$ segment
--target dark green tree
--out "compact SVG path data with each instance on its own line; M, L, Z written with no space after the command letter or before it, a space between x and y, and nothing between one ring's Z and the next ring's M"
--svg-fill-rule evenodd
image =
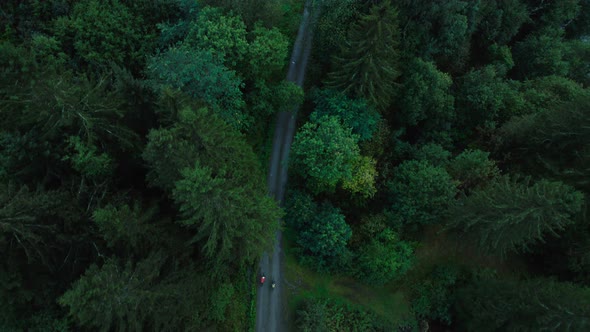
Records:
M154 57L148 62L147 69L148 78L152 81L156 90L160 91L164 88L169 87L180 90L197 100L201 100L209 106L227 122L237 129L246 129L250 123L247 116L243 111L244 103L241 90L242 83L235 71L227 69L209 52L183 47L174 47Z
M71 14L67 16L60 16L54 23L54 34L74 59L78 59L95 69L104 70L109 68L111 62L120 65L128 65L137 71L143 66L145 59L144 55L151 53L155 39L153 34L149 34L141 17L136 15L123 3L117 0L100 1L96 0L84 0L73 5Z
M148 137L148 143L143 155L149 166L148 181L153 185L164 189L179 206L181 216L180 223L195 230L192 242L198 244L208 258L218 257L218 266L229 260L236 262L252 261L271 245L274 232L278 229L281 213L275 202L268 198L260 165L255 155L242 136L205 108L194 111L189 108L183 108L180 112L176 123L169 128L152 130Z
M424 131L445 129L445 125L451 123L454 118L454 98L451 94L452 79L449 75L438 70L435 64L431 62L426 62L419 58L414 58L408 63L402 75L402 84L395 98L399 101L396 106L401 110L399 116L405 125L414 126L420 123Z
M394 176L388 184L388 192L391 203L391 209L396 223L400 222L404 224L429 224L439 222L445 214L447 208L453 201L457 191L456 184L444 168L434 166L425 161L410 160L402 162L394 171Z
M341 56L334 58L334 71L330 73L327 83L329 86L351 95L364 98L379 110L383 110L389 106L392 97L391 93L394 88L396 79L399 75L398 62L398 53L399 33L397 11L391 5L391 1L387 0L373 6L368 14L361 17L358 24L351 28L350 36Z
M210 168L200 166L198 162L193 168L185 168L181 173L182 179L176 182L173 197L179 208L182 218L179 222L183 225L196 230L191 242L201 244L203 253L209 258L216 260L217 264L230 261L236 261L242 263L252 263L266 250L271 248L273 236L278 227L281 214L276 202L257 186L252 187L246 183L239 187L239 180L245 180L233 176L233 170L224 167L213 172Z
M335 266L346 256L348 251L347 244L352 235L352 230L346 222L345 218L340 209L334 207L328 203L324 203L318 207L317 212L312 219L307 222L307 227L300 232L297 242L304 254L311 257L310 262L316 268L321 270Z
M584 195L573 188L560 182L554 182L543 180L531 184L528 178L520 182L505 176L463 199L451 209L447 228L458 232L465 240L474 242L482 252L504 255L508 252L528 250L531 244L541 241L548 234L556 235L568 225L572 224L576 215L581 211Z
M311 94L316 106L310 117L310 121L317 122L322 116L336 116L340 118L344 126L352 129L353 133L359 135L359 140L364 141L370 139L373 133L376 129L377 123L381 119L380 114L376 112L374 108L368 105L364 99L352 99L341 93L331 90L316 90Z
M399 236L389 229L386 229L381 232L373 239L359 249L358 256L354 267L356 275L362 280L370 284L381 285L385 284L394 279L403 275L413 265L413 255L414 249L412 244L399 239Z
M590 329L590 290L571 283L564 283L541 279L534 279L521 281L499 280L480 280L458 291L456 304L457 322L462 330L469 331L582 331Z
M451 161L447 168L450 175L456 180L460 181L459 188L467 192L473 189L481 187L485 185L499 176L500 172L494 161L489 159L490 153L484 151L467 149L462 152Z
M578 97L569 102L558 105L540 113L512 119L499 130L500 143L499 148L502 152L510 154L510 159L515 165L532 170L547 177L560 179L577 187L586 190L590 189L590 184L588 180L590 173L587 162L589 155L588 142L590 142L590 119L588 115L590 111L590 98L587 94Z

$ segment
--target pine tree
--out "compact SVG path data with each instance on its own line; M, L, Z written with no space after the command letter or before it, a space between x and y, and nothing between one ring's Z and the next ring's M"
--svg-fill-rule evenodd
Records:
M550 280L539 279L523 281L485 280L479 281L460 290L457 295L458 299L456 303L457 321L464 331L588 331L590 327L590 289L581 287L574 284L557 282Z
M568 225L573 223L573 217L581 211L584 195L573 188L560 182L554 182L543 180L530 185L528 179L520 183L505 176L497 181L465 198L451 209L448 227L475 243L484 252L503 255L510 251L526 250L529 245L542 240L547 233L556 235Z
M353 95L364 98L379 109L382 110L389 106L395 81L399 75L398 66L398 48L399 36L397 11L391 7L390 1L385 1L373 6L368 14L362 17L357 25L352 28L349 38L342 55L335 58L335 66L336 70L329 75L327 85Z

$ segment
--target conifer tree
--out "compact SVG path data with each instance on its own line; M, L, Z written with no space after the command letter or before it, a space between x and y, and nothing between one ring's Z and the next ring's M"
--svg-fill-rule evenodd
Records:
M368 14L362 17L359 22L352 28L349 38L342 55L335 58L335 70L329 75L327 85L353 95L364 98L379 109L383 110L389 105L395 81L399 75L398 66L398 49L399 35L397 13L388 0L373 6Z
M574 284L557 282L550 280L538 279L523 281L483 280L462 289L458 292L458 299L456 303L457 321L461 326L462 330L471 331L586 331L590 329L590 289L578 286Z
M503 255L510 251L526 250L530 244L543 240L546 234L556 234L574 221L573 217L582 210L583 194L560 182L552 182L545 179L529 186L529 178L522 182L518 182L505 176L461 201L451 209L450 220L448 227L458 232L464 237L474 242L483 252Z

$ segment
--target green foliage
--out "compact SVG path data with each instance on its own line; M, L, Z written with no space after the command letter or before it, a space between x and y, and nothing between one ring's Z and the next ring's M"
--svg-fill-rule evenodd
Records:
M473 241L482 252L504 255L508 252L528 250L531 244L542 240L548 234L556 235L568 225L572 224L574 216L581 211L584 195L573 188L560 182L541 180L531 185L528 179L521 183L504 176L484 188L474 192L468 197L463 199L451 209L448 227L460 233L469 241Z
M344 179L342 183L342 188L354 194L358 194L363 198L372 198L377 192L375 181L378 174L376 167L376 161L369 157L361 156L353 162L352 169L352 178Z
M529 21L529 15L526 4L519 0L492 0L480 3L479 21L476 30L475 35L473 39L475 42L487 44L496 43L500 45L504 45L511 41L518 32L522 25Z
M284 80L276 84L259 81L255 82L255 89L248 97L249 104L251 108L251 113L253 117L259 121L266 121L266 117L274 114L278 112L288 112L293 110L293 108L303 103L304 95L302 88L296 85L295 83Z
M248 46L248 63L250 68L250 77L258 79L268 79L281 73L287 62L289 46L289 41L286 36L281 33L277 28L267 29L257 24L252 32L253 38L252 42Z
M248 49L248 44L246 38L246 27L240 17L230 14L225 16L219 8L207 7L203 7L199 12L183 42L184 45L191 49L196 49L209 52L216 58L233 68L241 64Z
M289 8L293 1L277 0L203 0L202 3L206 5L214 6L223 8L226 10L232 11L241 16L248 27L252 27L261 21L267 26L273 26L280 23L281 19L284 19L285 7Z
M141 249L145 249L145 243L151 240L150 237L155 235L156 228L149 223L157 212L155 207L143 208L140 202L136 202L131 206L125 204L118 206L108 205L102 208L99 208L93 211L92 218L98 227L99 231L109 247L116 248L126 248L141 252Z
M228 306L232 300L235 290L233 285L225 283L220 286L212 297L211 304L211 317L214 321L221 322L225 320L226 312Z
M446 324L450 325L452 321L452 307L455 301L455 290L460 276L459 271L455 268L447 266L437 266L427 278L415 286L413 290L412 309L418 318L423 319L437 320Z
M521 97L515 89L513 82L506 81L499 76L496 68L492 66L487 66L481 69L473 70L462 77L459 81L459 86L457 94L457 108L459 120L461 124L470 128L480 127L485 128L494 128L499 120L504 121L508 120L512 115L519 114L523 106L524 102Z
M155 253L134 264L129 261L121 265L115 258L110 258L100 267L93 264L86 271L58 300L59 304L68 309L69 315L82 327L106 332L111 330L126 331L141 331L151 329L164 331L194 329L201 325L205 319L199 316L203 309L199 303L206 294L204 289L195 288L194 283L202 287L204 280L199 280L199 276L188 268L185 273L162 275L162 270L167 259L160 253Z
M408 64L402 76L402 84L397 95L397 105L400 109L399 116L405 125L414 126L421 122L421 128L426 131L436 129L444 129L445 125L453 120L454 116L454 98L450 92L452 81L450 75L439 71L433 62L427 62L419 58L413 58Z
M352 178L353 162L359 157L358 136L352 133L351 129L344 128L338 118L334 116L325 116L314 122L308 122L301 127L295 136L292 148L292 161L296 172L306 179L308 187L316 193L324 191L333 191L338 183L344 180Z
M541 31L537 34L531 34L524 40L516 44L513 49L514 58L516 65L515 70L521 78L525 78L530 79L543 76L554 75L565 76L569 70L569 64L565 57L567 53L567 45L563 40L563 30L555 28L549 28Z
M579 84L571 80L564 77L552 75L529 80L524 82L521 87L522 95L526 102L524 112L526 114L542 113L554 109L564 102L569 102L581 97L590 95L590 90L584 88Z
M456 69L463 66L469 52L469 39L474 23L470 22L474 16L473 11L476 7L475 3L471 4L465 1L458 0L434 2L426 0L403 0L395 2L400 12L400 27L403 27L402 40L402 48L408 53L427 60L435 59L437 64L447 66Z
M388 184L388 192L392 203L391 207L391 211L394 215L395 220L405 224L430 224L440 222L445 213L447 208L453 201L457 190L456 184L449 175L444 168L434 166L425 161L410 160L402 162L394 171L394 176Z
M422 146L414 152L413 157L416 160L429 162L431 165L439 167L445 167L449 162L450 156L451 158L451 153L443 148L441 145L433 143L429 143Z
M377 112L362 99L352 99L336 91L327 89L325 90L315 90L311 96L316 106L310 117L310 121L317 122L322 116L336 116L340 118L344 126L352 129L353 133L359 135L359 141L369 140L376 128L378 122L381 118Z
M281 216L280 211L273 199L257 188L240 187L231 172L225 168L217 169L213 172L209 167L201 167L198 163L192 168L187 168L181 171L182 179L176 182L173 197L179 208L182 218L179 222L184 225L196 229L192 242L203 242L202 249L206 256L220 263L235 260L246 263L252 263L266 250L271 247L272 236L279 226L277 221Z
M354 306L344 302L339 302L335 300L319 298L311 298L305 300L297 310L296 319L296 326L298 331L309 332L329 332L344 331L365 332L392 331L393 327L381 320L376 314L361 307Z
M279 226L277 220L281 217L281 213L275 202L267 195L260 166L250 146L247 145L242 136L206 109L193 110L185 108L180 111L178 121L171 128L152 130L148 136L148 144L144 152L144 158L149 164L148 180L152 185L160 187L168 192L177 204L182 218L178 222L194 230L191 242L199 244L207 258L216 258L219 265L230 260L240 262L251 262L270 246L274 233Z
M329 76L328 85L341 91L365 99L379 110L387 109L391 101L391 92L399 75L398 66L398 52L399 33L397 11L391 7L390 1L384 1L373 6L368 14L361 17L359 23L350 29L350 36L341 56L335 58L334 65L335 70Z
M150 53L153 43L153 36L146 33L142 18L132 14L128 7L117 0L100 1L96 0L85 0L76 3L73 7L70 16L60 16L54 23L54 33L66 48L86 63L96 68L108 68L109 63L113 62L119 65L129 64L135 67L143 65L144 55Z
M346 247L348 241L352 235L352 231L348 224L345 222L345 218L340 209L333 207L330 203L325 203L318 207L315 214L312 219L308 221L307 227L300 232L297 242L305 254L311 256L311 262L317 270L321 270L336 264L345 257L348 251Z
M447 169L450 175L456 180L460 182L459 188L465 191L469 191L473 189L480 188L496 178L500 175L500 172L494 161L489 159L489 152L467 149L457 155L449 165Z
M64 157L64 160L70 160L73 168L85 177L92 180L97 180L99 181L112 175L114 167L112 158L107 153L98 153L96 146L84 144L78 136L71 136L69 139L69 147L75 151L73 155Z
M158 90L169 86L175 89L179 89L195 99L204 101L208 105L227 122L231 124L234 128L241 129L247 128L249 124L247 117L242 110L244 106L240 89L242 83L234 71L229 70L219 63L210 52L195 50L182 47L178 48L171 48L167 51L154 57L148 62L147 69L148 76Z
M563 283L542 279L533 279L524 281L492 280L482 280L460 290L457 295L458 299L456 306L457 314L457 321L463 330L494 331L582 331L590 329L589 311L590 307L590 290L570 283Z
M361 4L358 0L322 0L319 4L322 15L318 19L315 29L314 38L314 50L317 56L322 63L329 63L331 54L337 54L342 47L347 43L348 31L360 14Z
M369 242L361 247L359 250L357 261L354 267L356 276L365 282L376 285L383 285L403 275L413 264L413 255L414 249L413 245L405 241L401 241L395 233L389 229L385 229Z
M587 142L590 142L590 118L588 114L590 110L589 106L590 97L586 95L575 98L570 102L558 105L538 114L515 118L502 127L499 132L500 140L500 148L506 153L511 153L511 160L522 167L526 167L546 176L563 180L577 187L588 189L590 184L587 180L590 174L587 165L590 151L587 146Z

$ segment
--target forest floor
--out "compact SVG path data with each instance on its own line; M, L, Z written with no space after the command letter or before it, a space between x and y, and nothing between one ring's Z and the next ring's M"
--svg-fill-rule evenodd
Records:
M288 325L291 331L295 331L295 312L303 299L314 296L327 297L344 301L367 308L384 318L393 322L401 322L410 312L409 302L403 291L394 286L388 287L375 287L362 283L350 277L317 272L299 263L291 248L289 241L284 238L285 258L285 276L286 290L285 295L288 305Z
M409 297L414 285L427 277L436 266L447 265L480 269L488 269L492 274L516 276L526 273L526 268L522 262L510 257L504 260L494 257L477 254L474 249L461 247L456 244L456 240L446 237L444 233L439 233L438 226L425 229L415 254L415 264L401 279L390 283L384 286L373 286L362 283L350 277L317 272L299 263L295 254L292 249L293 245L288 236L284 236L285 260L285 295L288 305L288 324L294 332L295 324L294 318L297 309L303 299L314 296L327 297L346 301L352 304L360 305L395 323L401 322L411 314L411 310Z

